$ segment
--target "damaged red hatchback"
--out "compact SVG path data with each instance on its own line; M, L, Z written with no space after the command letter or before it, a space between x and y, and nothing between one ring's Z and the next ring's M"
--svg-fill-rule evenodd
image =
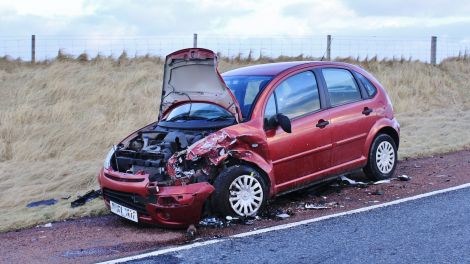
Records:
M182 227L197 223L202 215L215 215L253 216L273 197L331 179L339 175L361 169L373 180L392 177L396 166L399 141L399 125L394 116L391 102L385 91L375 78L359 67L350 64L333 62L285 62L251 66L233 70L220 75L217 70L217 56L210 50L195 48L178 51L166 56L159 119L133 133L112 148L98 177L105 202L112 212L135 222L153 223L165 226Z

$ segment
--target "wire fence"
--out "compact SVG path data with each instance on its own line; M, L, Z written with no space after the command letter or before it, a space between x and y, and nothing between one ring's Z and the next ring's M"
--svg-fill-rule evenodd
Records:
M329 44L326 36L247 36L225 35L210 35L198 34L196 38L197 46L214 50L224 56L231 58L239 56L244 57L252 56L254 58L262 57L297 56L302 55L306 57L321 58L329 55L333 58L340 57L351 57L361 59L375 57L379 59L410 59L431 62L431 37L404 38L376 36L331 36ZM88 37L73 36L69 37L41 36L37 35L35 39L34 56L31 36L0 36L0 56L7 56L14 59L29 61L34 57L35 61L49 60L55 58L60 50L65 54L76 56L85 53L92 57L97 55L117 57L124 51L130 56L163 56L179 49L193 47L195 39L193 35L185 36L157 36L125 37L117 38L102 36ZM470 52L470 38L455 38L437 37L435 55L437 63L448 57L467 56Z

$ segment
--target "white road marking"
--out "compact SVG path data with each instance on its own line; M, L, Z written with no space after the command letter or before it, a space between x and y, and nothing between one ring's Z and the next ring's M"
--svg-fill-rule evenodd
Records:
M384 203L343 212L305 220L271 227L261 229L234 235L226 238L209 240L201 242L197 242L190 244L162 249L138 255L102 262L99 264L111 264L118 263L150 257L195 248L227 241L234 238L240 238L274 231L281 230L308 224L342 216L350 215L390 206L406 202L420 199L436 195L470 187L470 183L464 184L444 189L421 194Z

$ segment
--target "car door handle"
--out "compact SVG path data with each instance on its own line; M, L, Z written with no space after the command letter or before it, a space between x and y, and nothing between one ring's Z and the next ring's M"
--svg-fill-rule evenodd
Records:
M328 124L329 126L329 121L326 121L322 119L321 120L320 119L316 125L316 127L323 128L327 126Z
M366 106L362 112L362 114L366 115L367 116L374 111L373 110L373 109L367 107Z

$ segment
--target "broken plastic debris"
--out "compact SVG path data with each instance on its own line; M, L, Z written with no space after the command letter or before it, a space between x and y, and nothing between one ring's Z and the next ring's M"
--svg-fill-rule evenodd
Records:
M75 200L71 202L71 207L73 208L84 205L85 203L98 197L101 195L101 190L92 190Z
M373 195L383 195L384 194L383 191L377 190L371 193Z
M203 219L199 222L200 227L201 226L210 227L217 227L215 228L223 227L224 225L223 221L215 217L208 217Z
M186 232L186 236L191 239L194 239L197 233L197 229L196 228L192 223L188 228Z
M340 179L342 180L340 181L347 183L349 185L354 186L363 187L367 186L367 184L363 182L358 182L354 180L350 179L343 175Z
M258 216L252 217L238 217L226 216L226 225L228 226L231 224L237 224L250 225L254 224L254 221L259 219L259 217Z
M27 207L30 208L45 205L43 206L48 206L56 204L58 201L55 199L49 199L47 200L43 200L29 203L28 205L27 203Z
M381 184L390 183L390 179L383 179L385 180L380 180L373 183L374 185Z
M290 215L286 213L279 213L281 214L277 214L276 217L277 219L282 220L286 219L290 217Z
M51 228L52 227L52 223L47 223L45 224L36 226L39 228L40 227Z
M304 207L305 207L305 209L321 210L322 209L328 209L332 208L325 205L312 203L306 203Z
M402 175L398 176L398 179L402 181L407 181L411 180L411 177L407 175Z

